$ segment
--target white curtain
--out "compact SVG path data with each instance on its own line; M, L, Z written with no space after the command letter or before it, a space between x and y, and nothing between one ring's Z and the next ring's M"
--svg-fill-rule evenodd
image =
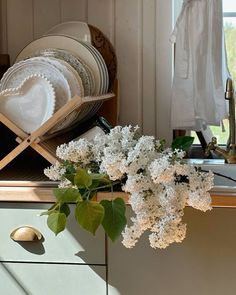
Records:
M184 0L181 12L178 18L170 40L175 43L175 67L172 90L172 113L171 117L173 129L189 129L198 131L206 129L207 125L220 125L221 120L227 116L226 102L224 98L225 79L228 75L227 64L225 55L223 37L222 0Z

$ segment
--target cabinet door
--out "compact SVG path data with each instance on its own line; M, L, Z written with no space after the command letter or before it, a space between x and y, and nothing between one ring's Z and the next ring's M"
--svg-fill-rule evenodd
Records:
M108 251L109 273L109 295L236 295L236 282L235 278L236 268L236 214L235 209L226 208L214 209L206 213L190 208L186 208L184 219L187 224L188 229L186 239L180 244L174 244L164 250L159 249L155 250L150 247L148 238L148 234L144 234L133 249L126 249L119 240L115 243L109 243ZM130 207L127 208L127 218L131 217L132 213Z
M0 264L0 294L5 295L66 295L64 294L73 295L106 295L106 272L104 266L71 265L53 264L4 263Z
M75 220L73 212L75 207L71 205L71 215L69 218L65 231L58 234L57 236L47 227L46 216L40 216L40 213L44 211L52 205L50 204L8 203L0 203L0 261L5 262L13 262L17 261L32 262L44 262L71 263L94 264L105 265L105 236L103 231L98 231L95 237L88 233L79 226ZM16 228L25 225L29 225L34 227L42 233L43 237L42 241L38 242L14 242L10 237L10 233Z

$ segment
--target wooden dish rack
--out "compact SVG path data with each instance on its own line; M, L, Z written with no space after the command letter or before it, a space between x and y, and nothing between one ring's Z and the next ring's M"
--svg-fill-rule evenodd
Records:
M9 129L16 135L16 142L19 144L0 160L0 171L26 149L29 147L33 148L34 150L53 165L58 159L56 156L56 149L58 145L69 142L74 139L70 130L65 130L61 133L50 134L50 130L61 122L73 112L79 111L91 104L99 102L104 102L98 114L103 116L110 121L112 125L117 123L117 116L118 110L117 106L118 84L116 80L112 92L100 96L94 97L90 96L86 97L75 96L72 98L41 126L30 134L26 133L8 118L0 112L0 123L4 124Z

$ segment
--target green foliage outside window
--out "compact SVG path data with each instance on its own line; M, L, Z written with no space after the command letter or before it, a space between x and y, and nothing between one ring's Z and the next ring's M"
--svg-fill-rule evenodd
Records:
M231 23L226 22L224 26L225 36L226 50L227 54L228 64L229 70L234 81L236 81L236 27Z

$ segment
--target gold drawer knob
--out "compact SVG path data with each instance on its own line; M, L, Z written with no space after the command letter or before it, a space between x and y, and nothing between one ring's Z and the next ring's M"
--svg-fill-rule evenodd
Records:
M11 239L17 242L25 242L40 241L42 238L42 234L36 229L30 226L22 226L15 229L11 232L10 237Z

